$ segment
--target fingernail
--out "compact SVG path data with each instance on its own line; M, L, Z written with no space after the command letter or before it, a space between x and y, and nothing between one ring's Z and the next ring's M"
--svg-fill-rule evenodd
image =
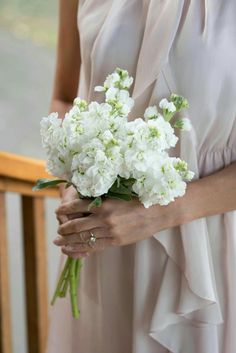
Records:
M57 243L58 245L60 241L60 237L58 235L53 241L53 243L57 245Z
M69 245L66 245L66 250L69 251L75 251L74 247Z

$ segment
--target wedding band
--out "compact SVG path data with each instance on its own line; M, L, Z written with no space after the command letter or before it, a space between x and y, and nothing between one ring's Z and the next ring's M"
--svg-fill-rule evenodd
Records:
M96 242L96 238L97 239L95 235L90 231L90 236L91 234L89 241L88 240L88 244L90 247L94 247L94 246Z

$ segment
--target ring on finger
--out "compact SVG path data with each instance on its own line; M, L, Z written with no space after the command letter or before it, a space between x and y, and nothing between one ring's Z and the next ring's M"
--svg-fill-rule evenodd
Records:
M92 248L94 248L97 238L94 233L93 234L90 230L90 237L88 241L88 245Z

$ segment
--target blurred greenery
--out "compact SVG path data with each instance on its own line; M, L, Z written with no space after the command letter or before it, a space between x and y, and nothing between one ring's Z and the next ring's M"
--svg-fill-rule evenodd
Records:
M55 47L57 32L57 22L58 0L0 0L0 26L5 27L12 31L16 35L20 37L28 37L38 44L39 44L51 47Z

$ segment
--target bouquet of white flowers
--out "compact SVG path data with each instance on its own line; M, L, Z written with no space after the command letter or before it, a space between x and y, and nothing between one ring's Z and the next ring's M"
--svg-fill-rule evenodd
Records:
M191 125L187 118L174 118L175 114L188 107L188 103L186 99L175 94L171 95L169 101L163 98L158 106L151 106L146 109L143 118L138 118L132 121L128 121L128 116L134 104L133 100L128 93L133 81L126 70L118 68L107 77L103 85L95 87L95 91L105 93L105 103L92 102L88 104L84 99L76 98L71 109L65 116L62 121L55 112L41 120L41 133L43 146L47 153L47 170L53 175L59 178L54 180L44 179L39 179L34 189L36 190L62 183L66 183L66 187L72 186L77 190L79 198L91 198L88 210L95 206L99 206L105 198L117 198L128 201L137 196L146 209L154 204L167 205L177 197L185 195L186 182L192 179L193 173L188 170L186 162L178 158L169 156L168 150L176 145L178 138L175 134L174 128L190 131ZM68 258L59 280L52 301L52 305L58 297L64 297L70 287L72 310L73 316L77 318L79 314L77 303L77 289L81 265L81 259Z

